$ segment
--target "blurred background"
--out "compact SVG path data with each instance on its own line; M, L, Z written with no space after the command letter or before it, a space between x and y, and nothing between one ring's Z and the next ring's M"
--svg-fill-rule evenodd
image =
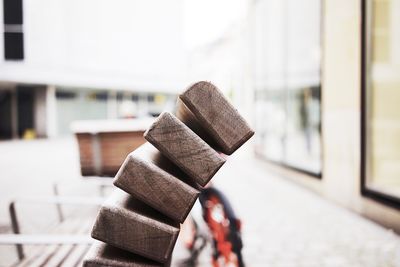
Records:
M0 93L0 234L19 233L39 234L58 233L88 233L101 201L111 190L111 179L127 154L143 142L142 133L162 111L173 111L177 95L193 82L201 80L211 81L222 91L256 131L255 135L216 175L214 184L227 195L242 222L244 259L248 266L400 266L400 91L400 0L168 0L1 0L0 8ZM51 245L24 239L14 242L0 236L0 266L41 266L42 262L55 266L79 264L88 246L71 244L60 253L61 245ZM43 261L30 257L37 251L49 251L50 246L53 252ZM204 251L202 266L209 266L209 255ZM56 265L53 255L61 254Z

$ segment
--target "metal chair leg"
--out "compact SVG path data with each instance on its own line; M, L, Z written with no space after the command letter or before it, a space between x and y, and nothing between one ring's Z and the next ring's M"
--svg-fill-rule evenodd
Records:
M20 234L20 229L19 224L16 213L15 205L16 204L12 201L9 206L9 210L12 227L13 233L16 234ZM23 245L21 244L16 244L16 247L19 260L22 260L24 257Z

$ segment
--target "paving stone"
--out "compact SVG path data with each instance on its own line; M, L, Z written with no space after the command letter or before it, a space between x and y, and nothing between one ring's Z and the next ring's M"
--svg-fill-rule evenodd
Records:
M262 161L255 159L250 155L236 157L235 153L218 173L213 181L214 185L224 191L242 222L243 252L245 263L249 266L257 266L263 259L265 263L258 266L271 266L278 267L290 264L281 259L286 257L290 258L296 256L296 266L313 267L329 266L364 267L400 267L400 237L391 231L359 215L332 203L314 193L291 182L271 172Z

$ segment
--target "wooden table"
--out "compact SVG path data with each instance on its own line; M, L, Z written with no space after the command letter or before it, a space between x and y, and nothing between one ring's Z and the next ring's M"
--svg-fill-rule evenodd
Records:
M117 172L127 155L145 142L143 135L146 129L150 126L154 119L150 117L149 118L137 119L105 120L98 120L76 121L72 123L71 128L77 138L79 149L81 172L83 176L109 176L113 177Z

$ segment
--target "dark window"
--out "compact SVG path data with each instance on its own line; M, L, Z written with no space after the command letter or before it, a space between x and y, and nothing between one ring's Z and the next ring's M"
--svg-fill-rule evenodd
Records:
M57 91L56 94L56 98L61 99L72 99L76 98L76 93L67 91Z
M22 0L3 0L3 8L4 20L4 24L23 24Z
M24 38L22 29L23 19L23 15L22 0L3 0L3 7L4 29L4 58L7 60L22 60L24 57Z
M5 32L4 35L4 55L6 60L20 60L24 58L23 44L24 42L23 37L23 33L19 32Z
M139 100L139 96L137 94L133 94L132 97L132 101L137 102Z
M23 137L26 131L29 130L33 130L34 128L34 114L33 110L34 100L34 88L26 87L19 87L17 91L18 122L18 136Z
M8 139L12 138L12 126L11 117L12 119L11 110L11 91L6 91L0 90L0 139Z
M152 94L149 94L147 97L147 101L152 103L153 101L154 103L155 98L156 97Z
M117 99L118 101L122 101L123 99L123 93L122 92L118 92L117 95Z
M96 100L102 101L106 101L108 98L108 93L106 92L98 92L100 93L96 93L95 96Z

